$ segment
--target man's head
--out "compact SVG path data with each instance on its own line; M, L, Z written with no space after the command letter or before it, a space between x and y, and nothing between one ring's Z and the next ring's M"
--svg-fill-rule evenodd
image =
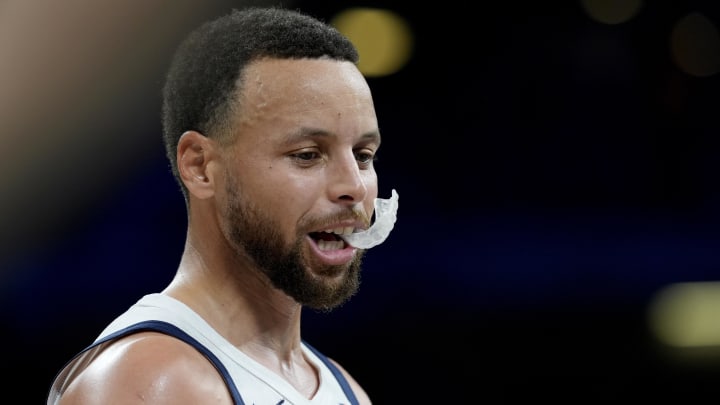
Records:
M357 63L359 57L357 51L351 42L332 27L302 13L280 8L249 8L242 10L234 10L230 14L206 23L192 32L177 49L168 72L163 92L163 135L166 151L173 172L187 200L187 190L178 176L176 157L178 140L185 131L193 130L211 138L231 137L233 110L239 108L237 97L243 87L241 76L249 62L264 58L294 59L323 57Z
M253 9L235 13L204 26L183 45L180 55L196 51L204 54L202 58L176 58L166 89L165 125L168 153L188 201L190 228L196 240L213 239L211 254L224 257L236 273L252 268L264 273L274 286L304 305L320 309L329 309L339 305L355 293L359 284L359 269L363 251L352 248L339 235L368 226L378 191L374 160L380 145L380 136L372 98L367 82L356 66L357 54L351 43L330 26L295 12L276 9ZM204 83L210 76L212 85L193 84L194 79ZM188 72L198 71L199 79Z

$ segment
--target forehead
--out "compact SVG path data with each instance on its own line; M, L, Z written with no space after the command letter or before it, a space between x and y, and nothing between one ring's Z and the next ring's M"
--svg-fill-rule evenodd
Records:
M320 114L344 114L356 117L376 118L370 90L365 79L353 63L326 59L261 59L247 66L241 79L240 114L244 121L252 121L269 119L274 120L290 116L306 115L310 117Z

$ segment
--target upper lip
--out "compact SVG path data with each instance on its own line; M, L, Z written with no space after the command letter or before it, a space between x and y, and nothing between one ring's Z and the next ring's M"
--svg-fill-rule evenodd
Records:
M366 229L367 225L361 221L355 220L348 220L334 223L324 226L316 232L323 232L334 233L340 235L345 235L353 233L357 231L361 231Z

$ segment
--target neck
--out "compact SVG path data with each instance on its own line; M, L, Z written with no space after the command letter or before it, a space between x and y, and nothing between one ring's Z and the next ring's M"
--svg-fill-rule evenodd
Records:
M176 275L163 293L167 294L187 305L197 313L227 340L239 349L261 352L260 347L268 348L282 356L288 356L300 346L300 322L302 306L283 292L273 287L265 275L246 260L225 257L221 252L210 250L207 245L219 246L211 241L206 244L194 244L192 238L188 238Z

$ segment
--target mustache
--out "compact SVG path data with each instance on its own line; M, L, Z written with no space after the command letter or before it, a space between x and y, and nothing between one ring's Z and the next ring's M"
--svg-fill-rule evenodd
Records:
M307 218L301 223L301 228L306 229L321 229L342 222L361 222L364 228L371 226L371 215L367 214L362 207L353 207L344 210L340 210L320 217Z

